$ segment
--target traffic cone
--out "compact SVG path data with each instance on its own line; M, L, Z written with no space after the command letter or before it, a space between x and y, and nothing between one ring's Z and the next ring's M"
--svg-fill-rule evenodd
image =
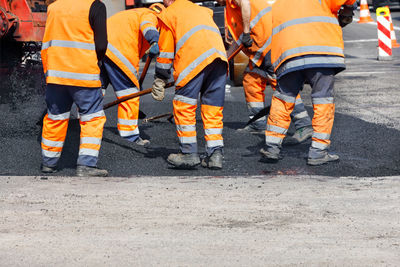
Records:
M370 15L369 8L367 2L367 0L361 0L360 5L360 18L358 22L359 23L364 23L373 22L373 21Z
M387 6L389 10L389 17L391 30L391 34L392 48L396 48L400 47L400 45L397 41L394 29L391 15L389 7Z

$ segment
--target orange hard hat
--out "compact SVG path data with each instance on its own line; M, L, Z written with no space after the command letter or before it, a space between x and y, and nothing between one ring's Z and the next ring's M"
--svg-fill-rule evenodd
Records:
M165 6L161 3L156 3L152 4L149 8L158 14L162 12L165 8Z

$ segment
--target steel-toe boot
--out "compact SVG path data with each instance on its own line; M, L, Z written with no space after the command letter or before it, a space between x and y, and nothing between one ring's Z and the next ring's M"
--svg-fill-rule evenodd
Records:
M88 166L78 165L76 171L76 175L82 177L104 177L108 176L108 174L107 170L101 169L96 167L92 167Z
M307 126L296 130L296 131L293 136L286 136L283 141L283 144L286 145L296 145L301 143L312 137L313 131L313 130L312 126Z
M208 167L209 169L216 170L222 169L223 156L222 151L223 150L218 149L213 152L211 156L208 156L202 159L201 165L206 168Z
M44 173L56 173L57 171L57 170L56 166L52 167L48 166L46 166L42 164L41 167L41 172Z
M142 139L140 136L138 139L134 141L134 143L140 146L147 147L151 146L150 145L150 141L146 139Z
M167 159L167 162L177 168L184 169L191 169L200 164L200 159L198 154L196 153L190 153L186 154L180 153L176 153L178 154L170 154Z
M266 147L260 149L260 152L262 156L261 161L269 163L274 163L278 162L278 161L283 158L280 155L280 150L278 149L273 149Z
M325 152L323 156L319 158L310 158L310 156L307 160L307 164L312 166L316 166L325 164L329 162L337 161L339 160L339 156L334 154L330 154L327 152Z
M240 128L235 131L239 133L244 133L249 134L247 133L254 134L265 134L265 129L262 129L256 128L251 125L248 125L243 128Z

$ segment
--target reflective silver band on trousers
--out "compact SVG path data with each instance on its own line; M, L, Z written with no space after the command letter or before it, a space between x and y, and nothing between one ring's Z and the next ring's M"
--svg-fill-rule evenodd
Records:
M181 102L192 105L197 105L197 99L190 98L185 96L179 95L175 95L173 100Z
M118 130L118 131L120 135L120 136L125 137L134 135L138 135L139 133L139 129L140 128L136 127L137 128L131 131Z
M131 126L135 125L135 127L138 123L138 120L132 120L122 119L118 118L118 122L117 123L121 125Z
M266 143L281 145L283 140L283 138L276 137L274 136L269 136L267 134L265 139Z
M334 98L332 97L324 97L322 98L312 98L312 101L313 105L316 104L333 104L334 102Z
M89 43L73 41L57 40L50 40L50 41L43 43L42 44L42 50L48 49L50 47L57 47L74 48L90 50L95 50L95 44L93 43Z
M326 133L318 133L314 131L312 137L315 138L323 140L329 140L330 138L330 134Z
M272 125L267 124L266 129L268 131L276 132L277 133L281 134L285 134L287 133L287 129L280 127Z
M88 144L101 145L101 140L100 138L92 137L81 137L80 140L80 144Z
M201 63L206 59L212 55L216 53L226 58L226 52L224 51L220 51L215 48L212 48L205 52L189 64L179 75L175 83L177 85L197 67Z
M288 96L281 93L277 91L274 91L273 96L282 100L288 103L294 103L296 102L296 98L294 97Z
M193 137L178 137L180 143L197 143L197 137L195 136L191 136Z
M42 155L46 157L53 158L57 158L61 156L61 152L50 151L42 149Z
M320 143L315 141L312 141L311 146L311 147L319 149L324 150L330 147L328 146L330 145Z
M223 140L210 140L206 141L206 144L208 148L210 148L220 146L224 146Z
M93 74L79 73L63 71L53 70L47 70L47 71L45 74L46 77L51 77L64 78L78 80L95 81L100 80L100 74Z
M108 48L123 64L128 68L131 73L133 73L137 80L138 78L138 74L136 69L126 57L110 43L108 43Z
M82 148L80 148L79 151L79 156L89 156L98 157L99 153L99 151L94 149Z
M81 118L80 116L80 121L84 122L92 120L94 118L101 117L105 116L104 110L100 110L100 111L94 113L88 114L82 115L84 114L80 114Z
M64 142L62 141L53 141L46 139L42 137L42 143L47 146L54 147L63 147Z
M204 129L205 135L221 135L223 131L223 129L221 128L207 128L209 129Z
M66 112L61 114L55 115L50 113L48 109L47 113L48 111L48 118L54 121L60 120L64 120L69 119L70 115L70 112Z
M196 131L196 125L178 125L177 123L176 128L177 131L187 132L191 132Z

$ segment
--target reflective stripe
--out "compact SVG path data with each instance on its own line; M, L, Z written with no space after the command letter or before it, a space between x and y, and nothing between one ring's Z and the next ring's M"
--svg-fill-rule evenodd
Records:
M282 100L288 103L295 103L296 99L297 98L289 96L279 93L281 92L275 91L274 90L273 96Z
M42 143L47 146L54 147L63 147L64 142L62 141L53 141L46 139L42 137Z
M268 7L267 7L261 10L253 19L253 20L250 21L250 29L251 29L258 23L261 18L269 12L270 12L272 8L270 6Z
M95 44L93 43L87 43L74 41L56 40L52 40L42 44L42 50L47 49L50 47L54 47L54 46L58 47L73 48L83 49L90 50L95 50Z
M177 131L188 132L196 131L196 125L176 125L176 127Z
M210 140L206 141L206 143L208 148L220 146L224 146L223 140Z
M281 54L279 58L272 64L275 68L279 65L282 60L292 55L310 52L314 52L331 53L343 54L344 53L343 49L339 47L325 46L305 46L301 47L298 47L290 49Z
M142 29L142 34L145 35L146 35L147 32L151 30L156 31L158 33L157 29L153 26L149 26L151 27L148 27L143 30Z
M80 143L83 144L90 144L101 145L101 140L100 138L90 137L81 137L80 139Z
M272 125L267 124L266 130L269 131L275 132L281 134L285 134L287 133L287 129L280 127Z
M122 119L118 118L118 124L130 126L139 124L138 123L138 120L132 120Z
M42 149L42 155L46 157L53 158L59 158L61 156L61 152L50 151Z
M156 62L156 68L169 70L170 69L172 68L172 63L162 63Z
M223 130L222 128L210 128L208 129L204 129L205 133L205 135L221 135Z
M188 75L202 62L209 57L214 54L217 53L224 57L226 57L226 53L218 50L215 48L211 48L211 49L207 51L201 55L189 64L179 75L177 80L175 84L178 84Z
M312 140L311 147L316 148L323 150L327 149L329 146L330 145L320 143L315 141L313 141Z
M334 98L332 97L328 97L324 98L312 98L313 105L314 104L333 104L334 102Z
M202 30L206 30L214 32L220 35L220 33L219 29L216 28L211 26L205 25L199 25L197 26L196 26L191 29L181 37L179 41L177 42L175 52L176 50L176 54L184 44L191 36L197 32Z
M139 92L139 90L135 87L131 88L129 88L122 90L119 91L115 91L115 95L118 97L121 97L133 94Z
M138 75L136 69L124 55L120 52L110 43L108 43L108 49L124 64L134 75L138 80Z
M283 139L278 137L273 136L269 136L267 134L265 139L266 143L275 144L281 145L280 144L282 143Z
M248 106L251 108L264 108L264 102L248 102Z
M89 121L93 119L94 118L105 116L104 110L100 110L100 111L90 114L80 114L81 118L80 116L80 121L83 122Z
M296 98L295 105L297 105L303 103L301 98Z
M271 35L266 42L264 44L255 54L254 59L253 57L252 62L254 62L256 64L258 60L259 60L262 55L263 51L271 44L272 39Z
M297 58L296 58L288 62L280 67L278 71L279 71L280 74L289 69L295 68L300 66L316 64L320 64L318 65L325 64L344 65L345 61L343 57L337 56L322 56L324 57L316 56L311 56L313 57Z
M125 137L134 135L138 135L139 133L139 129L138 126L135 130L129 131L118 130L119 133L121 137Z
M81 148L80 147L79 152L80 157L81 155L85 155L89 156L98 157L99 153L99 151L97 150L85 148Z
M299 113L294 116L294 119L301 119L307 117L308 117L308 115L307 111L303 111Z
M175 94L177 95L175 95L173 100L181 102L192 105L197 105L197 99L190 98L185 96L179 95Z
M143 25L148 24L153 24L149 21L143 21L140 25L140 29Z
M175 55L174 52L160 52L159 56L158 56L159 58L174 59Z
M182 143L197 143L197 137L195 136L191 137L178 137L181 144Z
M326 133L320 133L314 132L312 136L314 138L325 140L329 140L330 138L330 134Z
M47 70L47 71L45 74L46 77L54 77L71 79L80 80L84 80L91 81L100 80L100 76L99 74L95 74L79 73L62 71L52 70Z
M272 30L272 35L274 35L289 27L296 25L304 24L313 23L317 22L330 23L338 25L338 21L336 18L325 16L315 16L311 17L299 18L291 20L279 25Z
M263 70L258 67L254 67L251 71L248 64L245 70L245 72L250 73L254 73L259 75L265 78L270 79L276 79L276 77L275 73L268 73L268 72Z
M54 121L60 120L64 120L69 119L70 115L70 112L68 112L56 115L55 114L51 114L48 110L48 118Z

